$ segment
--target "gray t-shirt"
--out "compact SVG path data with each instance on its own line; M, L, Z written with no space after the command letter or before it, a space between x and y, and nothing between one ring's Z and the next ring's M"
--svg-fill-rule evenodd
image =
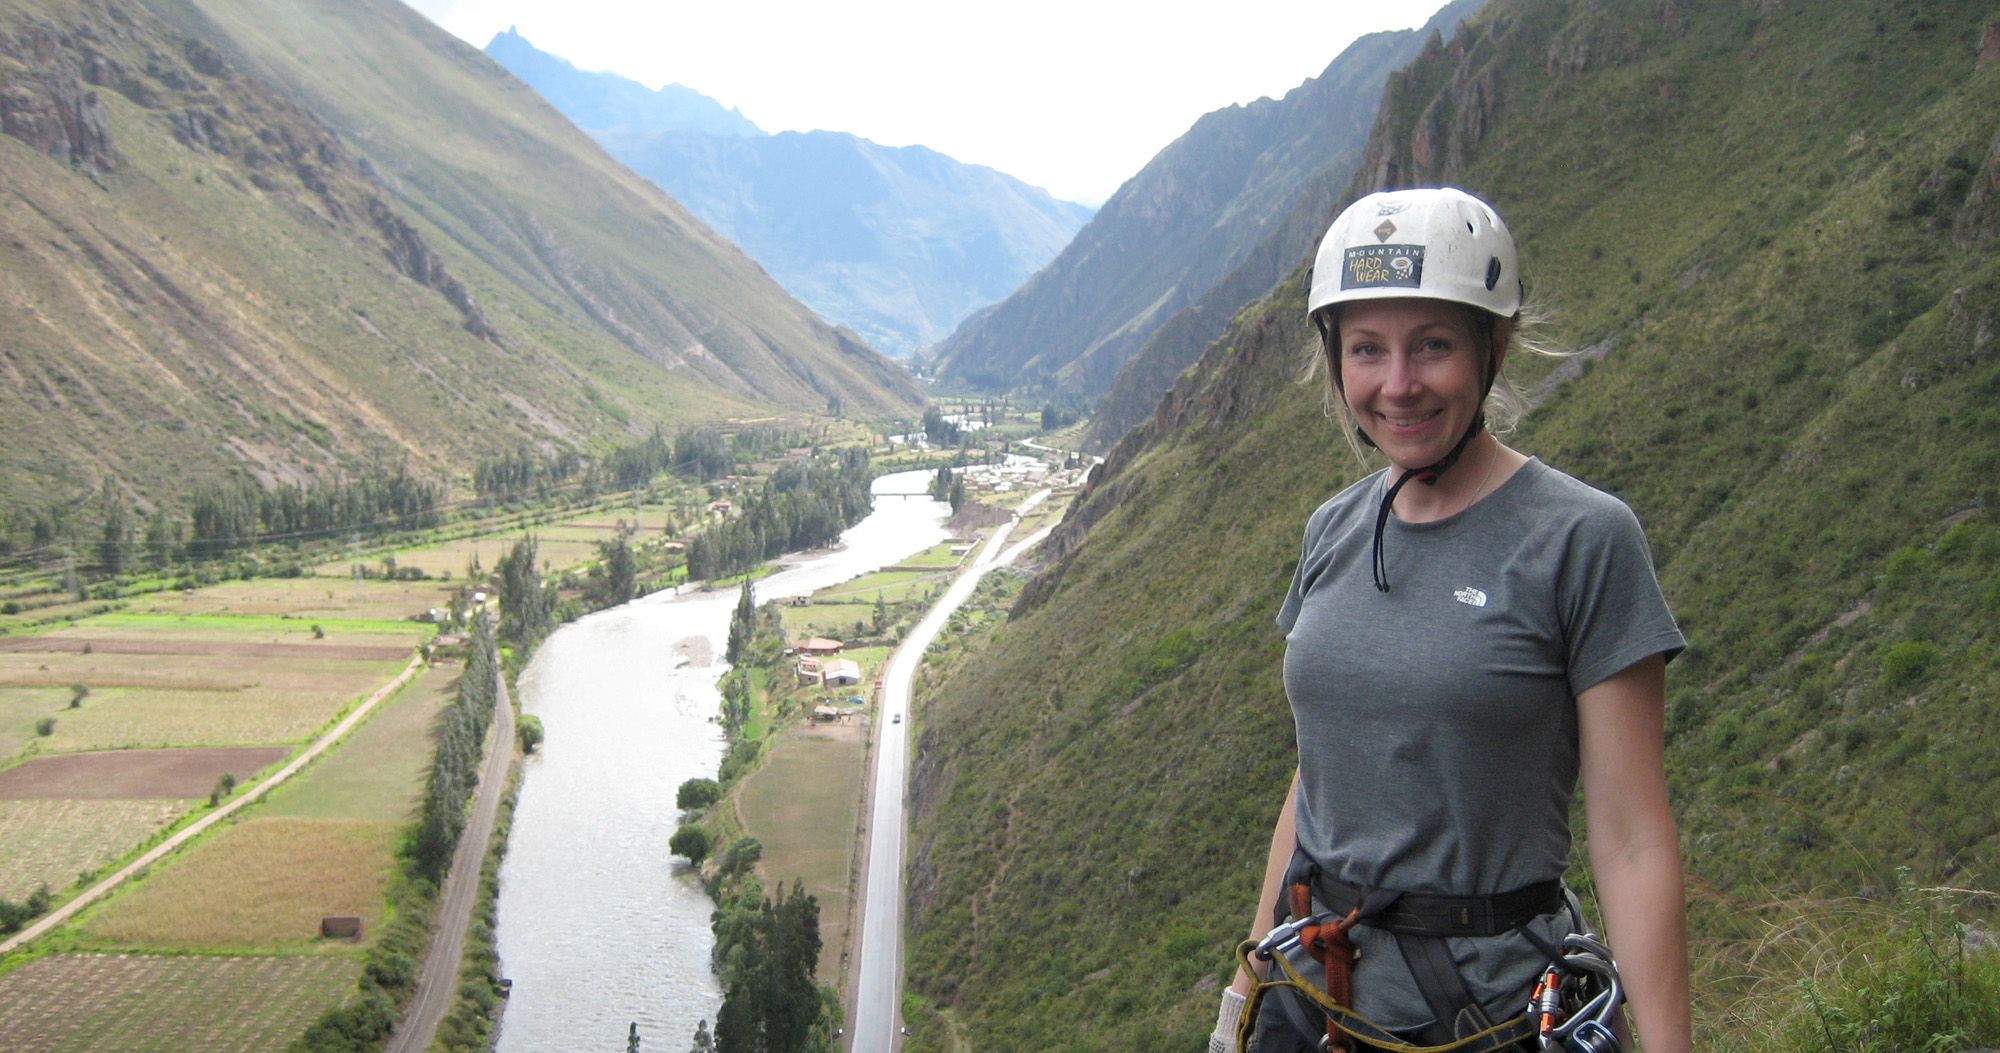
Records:
M1455 517L1416 525L1389 518L1383 543L1390 593L1376 590L1371 570L1373 525L1389 472L1377 472L1327 501L1308 520L1300 563L1277 621L1288 635L1283 677L1297 726L1300 780L1295 809L1300 847L1327 873L1350 885L1449 895L1492 895L1561 876L1570 848L1569 811L1578 776L1577 694L1654 653L1671 658L1686 646L1660 591L1641 528L1627 505L1532 458L1494 491ZM1423 1027L1431 1017L1390 937L1366 928L1358 933L1353 1007L1362 1015L1398 1030ZM1518 1012L1543 957L1525 937L1452 940L1452 950L1470 988L1497 1021ZM1569 920L1561 914L1541 919L1540 936L1560 940Z

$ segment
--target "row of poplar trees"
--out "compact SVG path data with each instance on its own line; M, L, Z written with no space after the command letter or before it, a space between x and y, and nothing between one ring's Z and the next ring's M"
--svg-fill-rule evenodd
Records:
M466 821L467 804L477 786L484 737L498 700L498 662L490 619L483 616L475 620L471 644L453 703L448 709L427 786L413 849L413 860L420 875L439 882L448 871Z

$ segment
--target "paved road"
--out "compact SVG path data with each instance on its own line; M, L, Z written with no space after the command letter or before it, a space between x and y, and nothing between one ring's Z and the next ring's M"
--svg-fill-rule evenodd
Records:
M288 779L344 736L370 714L377 705L406 683L422 666L421 656L413 656L403 671L394 679L382 687L278 772L145 853L139 858L13 936L0 942L0 956L21 947L64 922L138 872L149 867L239 809L245 807Z
M1046 529L1003 553L1002 548L1018 517L996 530L975 559L897 648L886 669L877 717L878 736L866 865L866 886L861 904L857 994L852 1014L849 1049L855 1053L886 1053L898 1047L901 1003L904 810L909 707L914 670L950 615L967 599L986 572L1009 562L1048 533ZM1044 489L1023 502L1019 512L1027 512L1050 494Z
M387 1048L388 1053L420 1053L429 1046L442 1019L453 1005L466 935L477 895L482 866L513 754L514 726L513 710L505 681L496 664L498 694L492 723L486 737L484 757L471 814L457 846L433 924L433 936L418 974L415 992L391 1034Z

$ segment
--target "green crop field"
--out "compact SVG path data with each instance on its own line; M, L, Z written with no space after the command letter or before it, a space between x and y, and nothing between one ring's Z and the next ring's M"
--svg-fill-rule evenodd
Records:
M911 599L948 584L950 576L948 567L936 572L908 571L886 571L869 574L815 594L815 601L852 602L857 601L872 604L879 593L890 604Z
M412 815L425 783L434 750L434 727L439 715L454 697L456 670L433 668L423 670L395 696L387 701L340 744L299 775L273 791L261 807L260 815L395 821L402 821Z
M187 1053L261 1053L282 1048L352 990L361 968L358 960L345 957L172 957L65 953L38 959L0 976L0 1048L15 1053Z
M318 937L319 920L326 915L355 915L364 919L364 944L384 923L385 891L393 864L393 851L401 823L261 816L235 824L153 868L147 877L86 914L81 930L85 943L104 948L138 948L181 951L352 951L354 941L323 941Z
M5 765L38 737L35 730L36 722L45 717L57 715L68 703L72 693L66 688L52 685L36 686L8 686L5 677L5 657L0 655L0 686L0 705L0 767Z
M0 800L0 844L6 848L0 855L0 899L23 900L41 884L59 892L76 882L82 872L95 870L120 857L183 814L195 801L164 799L120 799L98 800L35 799L27 800Z

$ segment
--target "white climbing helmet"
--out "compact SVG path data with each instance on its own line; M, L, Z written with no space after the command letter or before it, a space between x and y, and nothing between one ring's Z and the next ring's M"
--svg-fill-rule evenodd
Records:
M1483 309L1503 318L1513 318L1521 309L1523 290L1514 240L1496 212L1483 201L1461 190L1447 187L1378 192L1359 199L1336 217L1319 246L1312 274L1308 313L1316 319L1327 306L1368 299L1411 297L1448 300Z

